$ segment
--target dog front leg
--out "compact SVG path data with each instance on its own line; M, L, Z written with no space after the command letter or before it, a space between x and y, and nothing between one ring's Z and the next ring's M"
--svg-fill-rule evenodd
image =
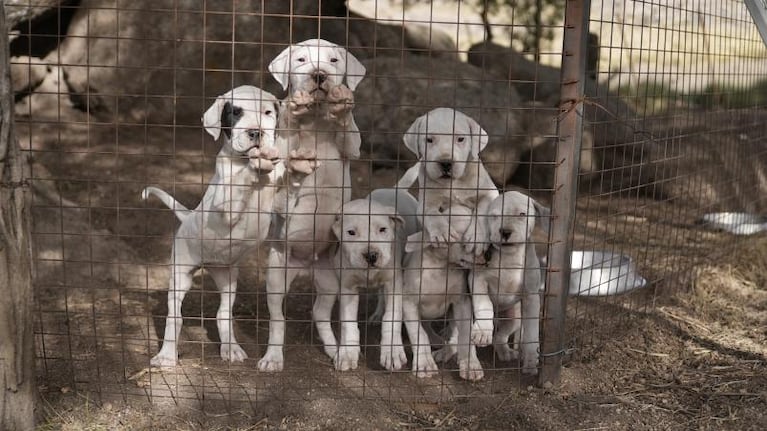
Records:
M341 330L340 343L335 365L336 370L341 371L353 370L357 368L360 354L360 336L357 318L359 303L359 295L357 291L349 286L341 285L339 304L339 312L341 323Z
M471 326L471 340L476 346L481 347L487 346L491 343L493 335L493 326L494 312L493 305L488 292L488 284L485 278L473 271L469 276L469 281L471 288L471 301L473 305L474 317L475 320Z
M313 308L313 318L320 338L323 343L324 352L335 362L338 350L337 341L331 325L331 313L339 292L338 286L339 286L338 280L331 270L316 270L314 283L317 293Z
M192 274L196 268L191 266L178 264L173 266L171 278L169 283L168 300L168 314L166 320L163 343L161 350L150 360L150 365L156 367L171 367L177 364L178 353L177 346L183 321L182 312L182 303L185 296L191 287L192 283Z
M208 268L208 271L216 284L220 292L220 303L216 318L221 343L220 350L221 357L224 361L239 362L244 361L248 356L238 343L234 335L233 326L232 308L236 297L237 279L239 271L237 267L233 266L228 268Z
M471 324L472 315L471 304L468 297L461 299L453 304L453 316L458 327L458 348L457 358L460 377L467 380L476 381L482 379L484 375L481 364L478 359L476 351L476 347L471 340Z
M493 337L493 344L496 355L500 361L510 361L518 357L520 335L516 335L513 348L509 346L510 339L513 334L518 333L521 328L521 303L517 301L511 308L499 313L496 332Z
M269 345L264 356L258 361L258 370L267 372L282 371L284 364L283 350L285 335L285 319L283 311L284 298L299 270L293 267L287 267L288 261L284 253L273 249L269 254L266 289L267 297L267 304L270 316L269 329Z
M385 285L385 309L381 324L381 335L380 362L381 366L390 371L400 370L407 361L406 354L403 346L402 339L402 275L400 269L395 269L394 279L391 284Z
M402 310L404 321L410 341L413 355L412 372L419 378L431 377L439 371L431 352L431 346L428 335L424 329L420 320L420 315L415 298L403 298Z
M536 375L538 372L539 331L539 325L541 301L539 292L524 291L522 299L522 331L521 340L522 372L525 374Z

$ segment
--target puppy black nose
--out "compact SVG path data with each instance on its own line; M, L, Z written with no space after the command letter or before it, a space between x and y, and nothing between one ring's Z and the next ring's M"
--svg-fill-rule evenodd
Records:
M369 263L367 264L373 265L377 262L378 256L378 252L372 251L370 252L363 253L363 254L364 259Z
M247 136L252 140L255 141L259 139L261 135L261 130L257 129L247 129L246 132Z
M448 174L450 174L452 169L452 162L450 161L440 161L439 164L441 168L443 173Z
M327 74L324 72L320 71L316 71L312 73L312 77L318 85L323 83L327 78Z
M501 228L500 231L502 238L505 241L509 239L512 233L513 232L509 229Z

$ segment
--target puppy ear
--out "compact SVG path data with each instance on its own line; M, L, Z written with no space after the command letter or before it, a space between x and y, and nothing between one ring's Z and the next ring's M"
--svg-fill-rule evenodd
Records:
M290 46L286 48L269 64L268 69L274 78L283 88L283 90L287 90L289 83L289 77L290 63L292 47Z
M204 114L202 118L202 122L206 132L212 136L215 142L217 141L221 132L221 115L226 103L226 97L229 93L227 95L219 96Z
M538 217L544 219L539 222L544 232L549 233L549 227L551 220L551 214L549 208L541 204L534 199L530 198L537 213Z
M487 132L481 127L477 121L470 117L467 117L467 119L471 133L471 142L472 144L471 153L474 158L477 159L479 158L479 153L487 146L489 139Z
M419 160L421 156L419 150L419 144L420 140L425 138L423 135L423 126L426 120L426 116L425 115L416 119L405 133L403 137L403 141L407 149L408 149L416 155Z
M345 72L347 85L350 90L354 91L358 85L365 77L366 69L358 59L345 49L338 47L340 57L345 58L346 71Z
M342 231L341 233L342 225L342 218L341 214L336 214L334 223L333 224L331 228L333 233L337 239L338 241L342 240Z
M405 252L412 253L417 251L423 249L425 244L422 231L420 231L415 233L408 236L405 248Z

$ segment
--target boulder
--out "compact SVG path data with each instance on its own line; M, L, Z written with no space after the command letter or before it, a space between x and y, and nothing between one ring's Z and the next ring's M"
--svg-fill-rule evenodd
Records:
M428 40L414 36L414 31L404 31L401 26L385 25L346 11L344 2L264 2L260 0L210 0L206 2L195 0L135 0L127 8L116 0L84 0L71 21L66 39L44 59L63 68L66 86L85 111L102 121L146 122L153 124L198 125L200 116L212 99L234 86L251 83L279 95L283 92L267 71L268 63L292 41L321 37L347 47L360 59L402 54L403 49L428 54L433 47L441 52L454 49L444 38L436 35Z
M516 169L521 154L528 150L532 142L520 127L519 114L523 108L515 89L504 80L488 79L487 74L477 67L453 60L410 55L395 57L382 57L363 62L368 70L368 77L357 87L356 96L355 119L362 134L364 157L369 157L376 166L392 166L402 161L410 164L416 157L402 144L402 136L416 118L436 107L450 107L465 113L479 122L489 135L489 144L481 155L484 162L493 179L499 184L504 184Z

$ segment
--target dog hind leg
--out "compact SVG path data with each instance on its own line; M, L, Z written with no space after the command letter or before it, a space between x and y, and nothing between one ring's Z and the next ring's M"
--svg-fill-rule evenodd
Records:
M258 362L258 370L266 372L282 371L284 364L284 355L283 351L285 336L285 317L283 311L284 299L300 269L296 267L288 267L289 260L283 252L273 249L269 253L266 288L268 309L270 314L268 347L264 355Z
M189 265L174 264L172 268L172 275L169 283L168 300L168 313L166 321L162 349L150 361L150 365L156 367L171 367L177 365L178 351L178 341L183 321L182 312L182 303L184 298L191 287L192 283L192 274L197 268Z

